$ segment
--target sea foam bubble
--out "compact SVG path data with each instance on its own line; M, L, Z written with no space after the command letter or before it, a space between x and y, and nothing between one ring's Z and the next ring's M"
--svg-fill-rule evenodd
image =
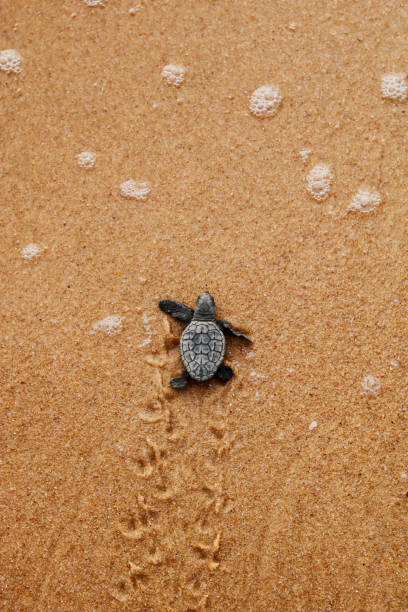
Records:
M372 395L377 395L381 389L381 385L380 381L373 376L372 375L368 375L363 378L361 385L362 384L363 391L365 394Z
M96 157L95 153L87 151L82 152L75 157L77 157L77 161L79 166L86 169L90 169L94 167L96 159Z
M91 333L102 332L109 336L113 336L118 334L122 331L123 327L122 318L116 315L110 315L105 318L94 323L92 327Z
M347 209L354 212L369 213L374 211L378 207L381 202L381 197L379 193L375 190L370 188L361 188L353 197Z
M21 68L20 64L22 59L20 54L16 50L12 49L8 49L0 51L0 70L9 73L13 72L16 73L21 73Z
M37 258L40 254L42 250L42 248L38 245L34 243L31 243L22 249L21 254L24 260L27 261Z
M323 201L328 197L330 190L333 177L332 170L326 165L320 164L313 167L309 173L307 179L307 189L313 198L318 201Z
M272 84L266 84L256 89L252 94L250 98L249 109L252 114L258 117L270 117L276 114L282 99L279 88Z
M181 65L177 64L169 64L164 67L162 71L162 76L166 81L169 85L179 86L183 83L185 76L185 67Z
M131 179L130 179L120 184L120 191L122 196L126 198L140 200L145 200L150 191L150 184L147 182L140 182L138 183Z
M390 73L383 76L381 82L381 88L382 94L384 98L388 98L397 101L402 101L406 100L408 92L408 84L405 73Z

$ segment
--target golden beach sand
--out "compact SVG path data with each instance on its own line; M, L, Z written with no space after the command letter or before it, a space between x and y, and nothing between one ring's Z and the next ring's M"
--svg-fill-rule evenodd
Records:
M1 50L14 49L21 57L19 73L0 71L1 127L1 380L0 609L5 611L266 612L408 611L407 297L407 107L403 92L408 53L408 8L403 1L211 0L104 0L104 6L88 6L83 0L4 0L2 9ZM228 338L227 361L236 373L229 383L190 384L185 391L172 391L168 380L182 371L177 342L182 327L157 309L159 299L175 299L192 305L204 289L214 294L219 314L253 337L253 346ZM248 110L251 92L270 83L281 94L273 116L257 117ZM124 198L120 186L129 180L148 184L144 199ZM161 75L166 65L184 66L184 81L177 87ZM384 97L383 76L399 74L395 99ZM372 212L348 210L360 189L369 194L357 200Z

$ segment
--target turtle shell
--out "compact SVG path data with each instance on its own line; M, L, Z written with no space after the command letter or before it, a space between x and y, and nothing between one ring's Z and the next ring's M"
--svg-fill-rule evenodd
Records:
M225 353L225 339L224 335L214 321L193 321L183 331L180 341L180 351L183 362L189 375L194 379L198 381L203 382L214 376L218 368L223 361Z

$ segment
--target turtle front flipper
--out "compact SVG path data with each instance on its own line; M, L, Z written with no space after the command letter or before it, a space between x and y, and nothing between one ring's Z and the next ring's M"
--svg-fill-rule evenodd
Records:
M190 377L189 376L186 370L180 377L172 378L170 381L170 385L175 389L182 389L186 387Z
M225 332L230 333L237 337L241 337L246 340L250 342L252 342L252 340L248 337L242 333L232 328L231 324L227 321L222 319L218 319L217 321L217 325Z
M183 321L184 322L188 323L192 320L194 312L191 308L183 304L176 301L168 300L161 300L159 303L159 307L163 312Z

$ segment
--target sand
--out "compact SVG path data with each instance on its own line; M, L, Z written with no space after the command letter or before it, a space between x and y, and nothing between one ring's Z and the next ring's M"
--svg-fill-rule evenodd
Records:
M407 71L408 13L405 2L349 1L105 0L104 6L89 6L81 0L13 0L2 7L1 47L21 54L20 72L0 72L2 126L1 189L1 494L0 609L8 611L308 611L399 611L408 609L407 296L407 102L383 97L381 78ZM236 375L225 387L216 381L177 392L168 387L170 378L182 372L177 342L182 326L159 311L158 300L171 297L191 305L204 289L214 294L220 315L254 338L251 348L239 339L228 339L227 358ZM249 113L250 95L270 83L282 98L269 118ZM370 213L348 209L360 189L380 195ZM161 74L168 64L184 67L182 83L170 84ZM124 197L120 186L131 179L137 197Z

